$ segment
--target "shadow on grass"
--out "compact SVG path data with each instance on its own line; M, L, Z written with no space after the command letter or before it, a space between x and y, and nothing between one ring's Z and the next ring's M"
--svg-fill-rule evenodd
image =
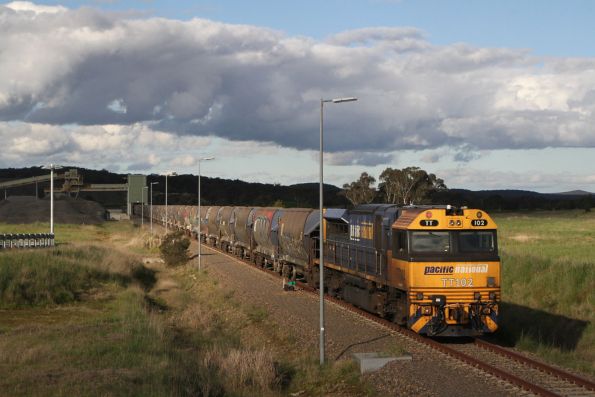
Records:
M515 346L522 339L527 337L542 344L558 348L564 351L574 351L582 337L586 327L590 324L588 321L579 320L534 309L510 303L501 302L500 309L499 330L494 336L490 337L490 341L507 346Z
M157 281L156 274L155 270L148 268L141 264L134 267L132 271L132 277L139 282L145 291L151 290Z

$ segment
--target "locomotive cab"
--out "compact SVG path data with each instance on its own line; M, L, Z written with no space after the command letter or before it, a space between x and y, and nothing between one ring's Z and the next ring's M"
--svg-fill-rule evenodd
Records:
M498 255L496 223L484 212L479 210L456 209L449 206L444 208L417 208L403 209L401 216L393 223L392 238L392 258L389 273L390 284L406 291L407 300L406 321L409 328L421 334L448 336L469 336L494 332L497 328L498 303L500 299L500 260Z

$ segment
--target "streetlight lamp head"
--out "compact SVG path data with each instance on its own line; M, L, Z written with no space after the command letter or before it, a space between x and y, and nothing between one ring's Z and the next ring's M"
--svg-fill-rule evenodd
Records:
M333 101L331 102L336 103L348 102L355 101L359 100L355 97L345 97L341 98L335 98L331 100Z
M42 166L42 169L45 169L52 170L64 168L60 165L52 164L47 164Z
M200 161L204 161L213 160L216 158L214 157L204 157L206 158L201 158Z
M152 182L149 184L154 185L159 184L159 182Z

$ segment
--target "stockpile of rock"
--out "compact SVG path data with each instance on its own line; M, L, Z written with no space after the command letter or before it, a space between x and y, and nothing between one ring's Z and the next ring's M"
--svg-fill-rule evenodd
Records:
M17 224L40 222L49 222L50 218L50 198L41 199L31 196L10 196L5 200L0 201L0 222L4 223ZM105 221L105 209L99 204L95 202L81 199L77 199L65 197L54 199L54 223L79 224L99 224Z

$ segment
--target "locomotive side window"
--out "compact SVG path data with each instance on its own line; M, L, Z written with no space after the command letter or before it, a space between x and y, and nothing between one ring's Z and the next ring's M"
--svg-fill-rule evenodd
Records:
M450 233L447 231L415 231L411 233L411 248L413 252L424 253L445 253L450 252L451 248L450 237Z
M393 230L392 237L392 249L393 257L398 258L404 258L407 256L408 252L407 236L407 232L403 230Z
M349 241L349 225L345 223L333 222L327 221L327 226L326 230L327 236L326 238L330 240L343 241Z
M495 249L495 233L492 231L463 231L459 233L458 243L459 245L459 251L467 253L474 252L493 252Z

